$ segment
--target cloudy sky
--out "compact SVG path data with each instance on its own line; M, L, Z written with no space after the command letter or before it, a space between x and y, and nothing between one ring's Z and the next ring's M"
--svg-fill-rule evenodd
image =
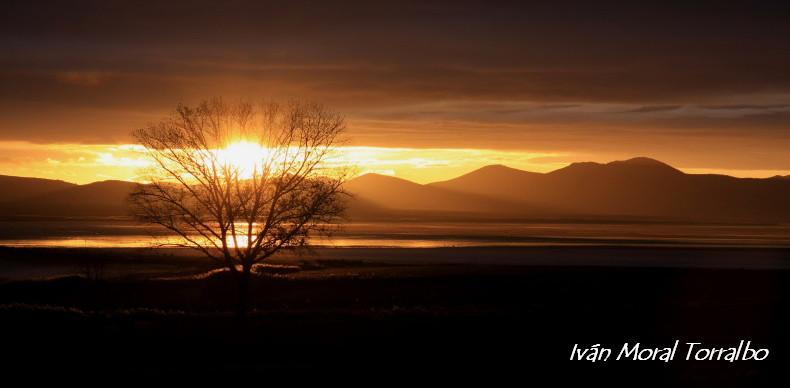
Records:
M515 2L369 2L228 1L152 2L80 1L66 2L6 1L0 19L0 174L52 177L80 182L108 179L132 179L141 162L128 132L163 117L180 102L190 104L211 96L230 98L299 98L316 100L346 114L352 159L371 171L393 174L422 182L447 178L486 164L499 163L537 171L549 171L576 160L606 161L644 155L657 158L690 172L721 172L739 176L790 175L790 8L780 2L700 2L671 5L664 2L550 2L526 5Z

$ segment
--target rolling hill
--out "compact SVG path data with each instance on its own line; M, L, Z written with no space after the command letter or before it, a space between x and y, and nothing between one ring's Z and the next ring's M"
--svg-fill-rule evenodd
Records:
M635 158L603 164L588 162L572 164L564 168L544 174L529 173L501 166L488 166L451 180L429 184L434 187L506 200L515 200L559 213L598 216L627 216L706 221L774 222L790 220L790 181L779 179L751 179L717 175L704 175L686 174L664 163L648 158Z
M37 178L30 178L0 175L0 185L3 189L0 192L0 203L8 202L37 196L77 186L77 185L58 180L43 179Z
M576 163L549 173L534 173L497 165L487 166L451 180L423 185L395 177L373 174L364 175L346 182L345 188L351 195L348 201L348 215L352 220L427 219L459 220L597 217L610 218L622 217L701 222L790 222L790 180L781 178L749 179L718 175L686 174L664 163L648 158L636 158L603 164L590 162ZM65 182L13 177L0 177L0 182L8 182L0 200L0 215L73 216L128 216L127 197L136 184L122 181L107 181L78 186Z
M129 194L137 184L132 182L116 181L104 181L83 185L71 185L62 189L3 203L0 207L4 215L66 216L121 216L129 214L127 199Z
M353 195L354 199L364 201L384 209L429 212L484 213L504 215L513 212L522 213L521 207L513 208L513 203L472 193L460 192L427 185L423 185L399 178L376 174L367 174L346 182L344 188Z

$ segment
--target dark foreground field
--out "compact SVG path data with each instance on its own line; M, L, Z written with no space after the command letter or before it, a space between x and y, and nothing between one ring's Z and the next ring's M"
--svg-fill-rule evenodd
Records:
M595 385L617 381L638 385L724 386L785 385L790 338L786 333L790 319L790 270L644 268L568 266L442 264L393 264L335 260L331 261L302 261L292 265L267 268L252 286L254 311L242 319L234 315L235 289L226 274L176 279L117 278L92 280L76 276L34 281L8 281L0 285L0 341L2 345L2 373L75 379L89 381L100 376L226 376L262 381L275 377L306 376L367 383L429 376L447 381L475 379L504 382L529 383L545 379L570 380ZM741 338L772 351L767 361L685 361L680 357L668 364L656 361L610 361L606 363L568 362L574 343L618 348L625 342L664 347L676 339L725 347L736 346Z

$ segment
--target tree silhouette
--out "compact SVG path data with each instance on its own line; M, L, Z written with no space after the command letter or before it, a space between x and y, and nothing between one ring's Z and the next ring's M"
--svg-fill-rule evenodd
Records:
M181 242L174 245L195 249L228 269L238 281L240 293L239 308L242 313L248 308L250 278L254 266L284 248L305 246L313 234L326 232L338 224L344 210L342 185L346 176L345 169L329 163L344 127L344 118L316 104L302 102L253 104L246 102L228 103L219 98L205 101L195 107L179 106L173 115L157 123L133 132L134 137L144 148L154 165L146 173L147 183L139 185L130 198L137 217L143 221L160 225L180 236Z

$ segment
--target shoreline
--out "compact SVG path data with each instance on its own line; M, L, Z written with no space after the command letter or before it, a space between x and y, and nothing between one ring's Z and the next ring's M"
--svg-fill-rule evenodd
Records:
M285 250L265 262L274 265L291 265L310 262L365 263L372 265L491 265L537 267L543 266L570 267L657 268L783 270L790 270L790 248L722 247L656 247L603 245L597 246L483 247L399 248L330 248L314 247L307 250ZM76 275L89 271L101 271L103 276L113 278L154 276L158 277L183 273L196 273L208 271L217 267L213 262L188 249L182 248L155 249L149 248L37 248L0 246L0 281L18 280Z

